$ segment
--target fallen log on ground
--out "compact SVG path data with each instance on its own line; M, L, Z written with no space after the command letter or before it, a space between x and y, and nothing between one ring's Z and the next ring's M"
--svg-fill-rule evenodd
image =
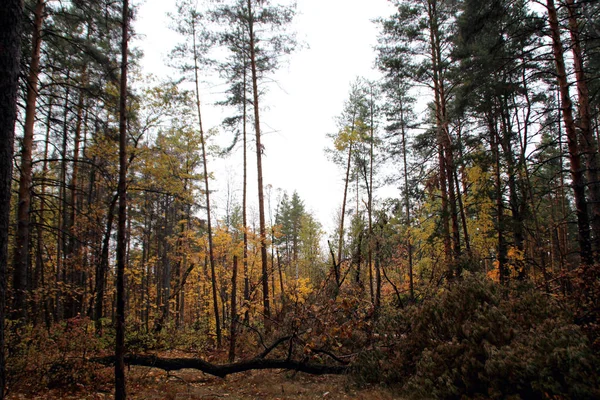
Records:
M253 370L276 369L286 369L315 375L336 374L342 374L350 371L350 366L344 365L337 366L325 365L285 359L283 360L256 358L244 361L221 365L213 364L198 358L163 358L152 355L138 355L130 354L125 356L125 363L129 365L138 366L144 366L158 368L167 371L174 371L184 369L195 369L211 375L223 378L231 374ZM91 361L106 365L110 365L114 364L115 356L107 356L92 358Z

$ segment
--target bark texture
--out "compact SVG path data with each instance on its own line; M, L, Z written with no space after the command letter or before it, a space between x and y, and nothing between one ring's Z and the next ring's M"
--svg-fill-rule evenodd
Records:
M124 277L126 261L126 250L127 194L127 186L126 182L127 170L127 92L128 50L129 12L129 0L123 0L122 7L121 77L120 84L119 156L118 211L117 246L116 252L117 260L116 299L116 333L115 356L115 400L126 400L125 368L124 363L125 346L124 342L125 336L125 290Z
M590 98L584 64L584 58L581 43L579 24L577 16L578 8L582 7L581 3L576 4L574 0L567 0L568 19L568 23L572 45L571 47L575 72L578 100L579 128L581 135L581 150L585 155L589 200L591 207L591 226L593 234L593 242L594 260L597 261L600 256L600 185L598 159L598 146L593 131L591 117Z
M591 243L589 224L589 220L587 212L587 202L585 196L585 187L577 132L573 115L573 107L571 99L569 95L569 89L564 58L564 50L561 38L557 12L555 5L554 0L547 0L548 19L552 38L552 43L556 72L557 81L560 93L562 115L567 138L568 150L568 154L570 161L570 171L574 196L577 220L578 234L578 238L582 263L590 265L593 261Z
M223 378L231 374L243 372L251 370L276 369L284 369L307 373L315 375L334 374L342 374L348 372L351 367L346 365L331 366L327 365L306 363L299 361L285 359L281 360L257 358L246 361L222 365L213 364L198 358L162 358L151 355L136 355L130 354L125 357L125 362L130 365L144 366L158 368L167 371L174 371L184 369L195 369L211 375ZM92 359L92 361L105 365L114 363L115 357L110 356L106 357Z
M38 0L35 8L30 67L27 79L27 95L26 100L24 134L22 143L17 218L17 227L15 243L13 279L14 298L13 305L13 319L26 318L26 305L27 281L29 262L30 220L32 174L32 155L36 107L40 66L41 35L44 16L45 0Z
M261 143L261 135L259 105L258 76L258 72L256 54L256 46L254 26L254 14L252 4L252 0L248 0L248 23L250 44L250 59L254 114L254 119L256 139L257 170L258 182L259 223L261 246L260 245L261 257L262 280L263 296L263 308L265 329L268 331L270 326L270 305L268 275L268 260L266 238L266 231L264 201L264 193L262 167L262 155L263 147Z
M205 197L207 212L207 227L209 254L213 300L213 305L217 343L217 347L221 347L222 338L217 293L218 292L215 265L213 245L211 212L210 195L207 162L207 153L202 120L199 81L199 77L198 73L199 69L198 63L199 55L197 51L196 40L196 28L195 21L192 21L192 32L193 46L194 66L195 88L197 113L201 142L203 169L205 188Z
M5 399L5 343L4 332L6 285L6 268L8 260L8 230L9 224L13 150L17 103L17 95L21 48L21 34L23 14L23 3L19 0L5 0L0 8L0 399Z

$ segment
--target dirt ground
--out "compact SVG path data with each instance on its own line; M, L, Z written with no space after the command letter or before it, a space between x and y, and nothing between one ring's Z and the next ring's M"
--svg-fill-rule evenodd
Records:
M225 379L216 378L191 370L185 370L168 376L162 371L149 371L157 375L149 375L145 379L157 379L160 383L151 390L143 387L131 387L130 392L133 399L160 399L185 400L208 399L314 399L350 399L381 400L394 399L391 393L378 388L365 388L360 390L352 385L346 377L334 376L314 376L286 371L253 371L229 376Z
M389 390L375 387L358 388L343 376L316 376L279 370L253 371L231 375L224 379L211 376L195 370L184 370L168 373L158 369L143 367L131 367L127 373L128 389L128 399L151 400L201 400L292 399L345 399L384 400L401 399ZM114 398L111 385L103 385L100 390L90 393L83 388L79 393L68 393L53 391L33 396L14 393L8 399L26 399L39 400L62 399L102 400Z

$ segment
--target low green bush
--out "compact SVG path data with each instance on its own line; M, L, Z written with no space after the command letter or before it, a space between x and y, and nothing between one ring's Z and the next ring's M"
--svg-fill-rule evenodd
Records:
M400 387L405 394L418 398L460 399L465 398L499 398L529 399L568 398L587 399L600 398L598 374L600 363L590 346L586 335L572 321L572 317L551 298L534 289L525 287L506 289L483 277L468 275L443 287L437 295L420 303L395 312L382 313L378 323L379 339L375 351L365 351L357 361L354 376L360 382L383 383Z

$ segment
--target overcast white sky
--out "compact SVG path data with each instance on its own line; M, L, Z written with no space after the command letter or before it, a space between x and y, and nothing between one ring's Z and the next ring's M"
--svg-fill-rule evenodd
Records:
M393 10L387 0L297 0L297 18L290 28L297 32L298 38L309 46L292 55L287 63L274 77L278 84L271 86L262 101L267 108L261 115L265 135L263 139L266 155L263 159L264 183L272 185L272 201L274 209L279 188L291 194L296 189L308 209L313 212L329 233L333 230L334 217L341 204L343 193L343 171L325 157L324 148L331 145L325 134L337 131L335 119L341 112L344 102L347 98L350 84L358 76L374 79L379 78L373 67L375 56L373 49L378 33L376 25L370 21L375 17L390 15ZM168 52L180 39L168 29L168 18L165 13L175 11L175 0L146 0L139 11L135 29L141 37L137 44L145 53L143 65L145 71L164 76L170 72L163 65ZM209 162L209 169L213 171L216 179L211 188L216 190L214 198L217 208L217 215L222 216L226 205L227 182L238 191L234 194L241 202L241 152L236 152L227 160ZM222 116L208 110L204 112L209 127L217 125ZM215 89L208 86L204 88L203 103L215 101ZM250 201L256 197L256 180L249 181ZM249 169L255 172L255 153L251 152Z

